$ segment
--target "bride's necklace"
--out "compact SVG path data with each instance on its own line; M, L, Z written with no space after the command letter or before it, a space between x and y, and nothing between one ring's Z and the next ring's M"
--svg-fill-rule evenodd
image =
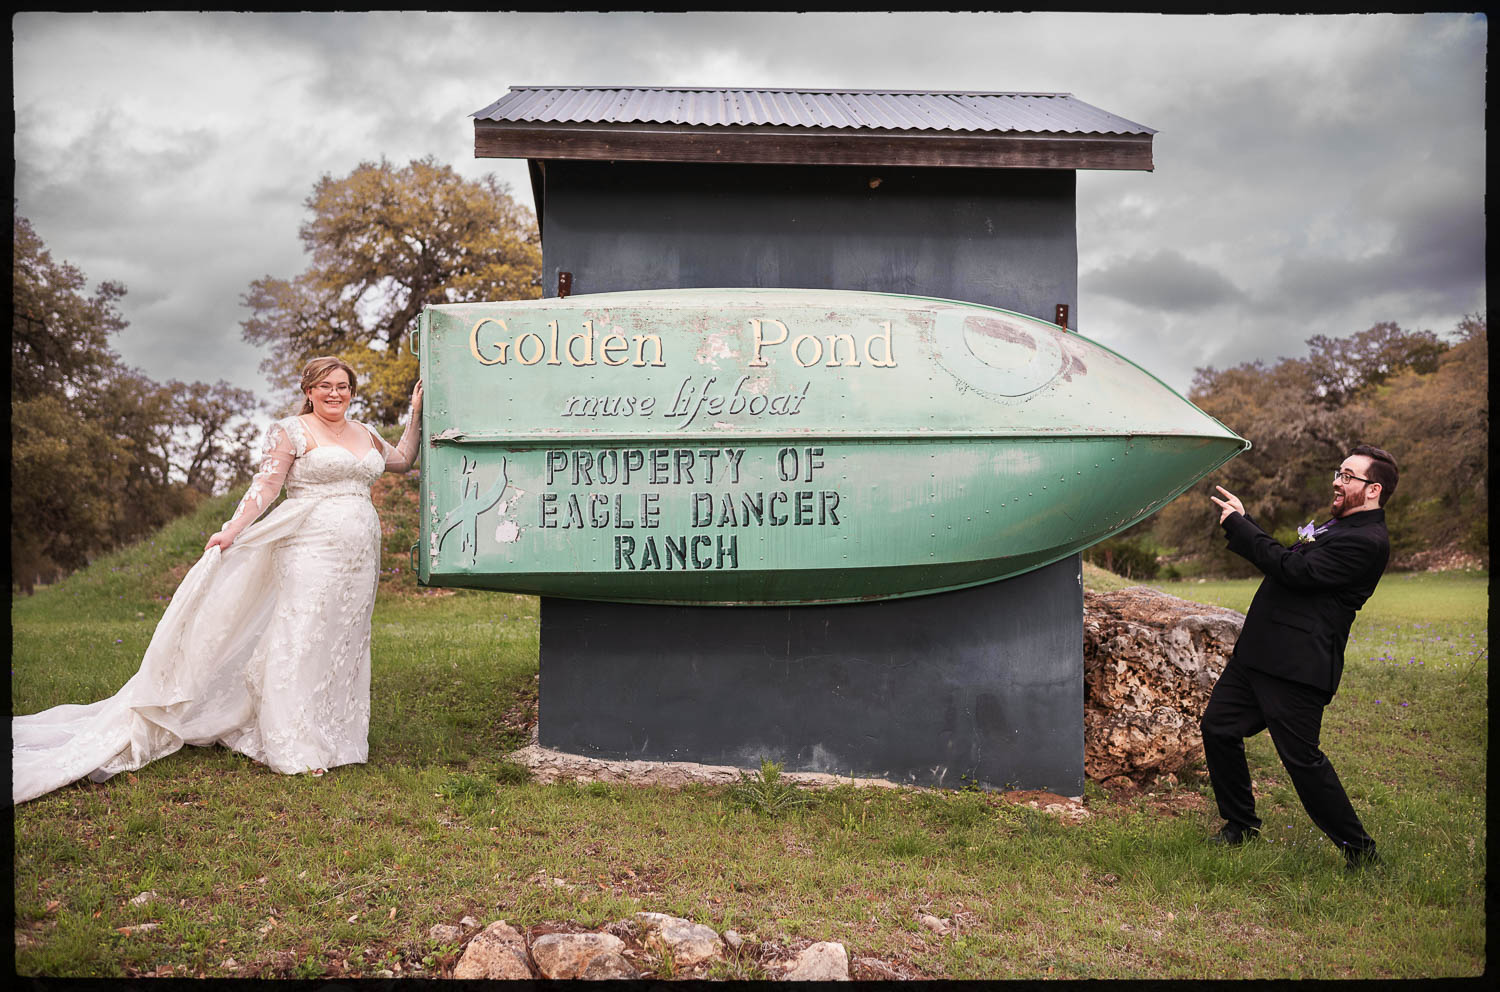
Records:
M322 418L317 418L323 423L324 429L330 433L336 441L341 439L342 435L349 425L349 421L345 418L340 420L340 427L336 430L331 427L326 420L322 420Z

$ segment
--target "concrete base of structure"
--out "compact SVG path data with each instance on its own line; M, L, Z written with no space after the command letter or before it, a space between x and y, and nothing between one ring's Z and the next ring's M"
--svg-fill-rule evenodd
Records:
M1078 556L1011 579L950 593L864 604L792 607L697 607L647 606L542 598L541 605L539 740L544 747L597 758L696 762L754 768L767 757L789 770L872 777L928 786L1045 790L1067 796L1083 793L1082 591Z

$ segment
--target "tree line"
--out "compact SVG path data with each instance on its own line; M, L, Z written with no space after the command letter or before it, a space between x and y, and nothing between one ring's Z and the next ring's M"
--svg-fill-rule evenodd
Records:
M1241 560L1226 553L1206 496L1216 482L1237 493L1260 524L1289 542L1297 525L1327 516L1331 472L1354 443L1372 443L1394 452L1403 473L1389 522L1396 556L1427 548L1454 547L1488 557L1488 355L1485 317L1471 315L1446 338L1385 322L1345 338L1311 337L1307 357L1197 370L1188 398L1255 445L1143 523L1089 551L1089 557L1120 571L1150 578L1163 554L1221 574L1244 571ZM127 325L117 306L126 289L103 281L91 293L76 266L53 259L28 221L14 209L12 385L12 584L27 590L142 535L249 475L257 432L253 394L224 383L157 383L123 364L108 342ZM244 295L243 339L268 350L261 368L286 405L269 410L279 416L296 411L299 369L312 355L337 354L360 373L360 392L351 411L363 419L391 425L405 409L419 366L407 346L421 308L430 304L541 297L541 241L534 218L492 175L470 181L428 156L399 167L386 161L361 163L345 177L321 176L304 202L309 216L298 231L309 261L300 275L256 278Z
M249 418L255 407L254 394L224 382L160 383L123 364L109 339L128 325L117 307L126 287L106 280L89 292L84 274L72 264L54 259L30 224L13 206L13 313L11 419L11 584L26 592L88 562L94 556L138 538L192 508L203 497L248 474L255 429Z
M1488 353L1486 316L1465 316L1445 339L1428 330L1410 331L1386 321L1344 338L1311 337L1306 357L1196 370L1188 399L1254 445L1150 518L1090 551L1089 558L1145 579L1156 575L1159 555L1214 574L1247 575L1250 566L1227 551L1209 495L1216 483L1239 495L1249 515L1284 543L1293 543L1298 525L1329 519L1333 471L1355 444L1369 443L1392 452L1400 469L1399 486L1387 507L1393 557L1398 562L1421 551L1454 549L1488 559Z

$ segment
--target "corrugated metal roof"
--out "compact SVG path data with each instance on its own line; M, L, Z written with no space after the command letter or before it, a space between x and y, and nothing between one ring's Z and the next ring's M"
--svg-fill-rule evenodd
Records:
M653 87L515 86L503 97L473 115L478 120L556 124L655 124L687 126L774 126L865 130L1104 134L1155 134L1154 130L1092 106L1067 93L1029 93Z

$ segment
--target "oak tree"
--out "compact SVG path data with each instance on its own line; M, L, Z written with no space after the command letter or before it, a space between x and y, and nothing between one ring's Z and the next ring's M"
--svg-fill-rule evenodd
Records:
M225 486L250 475L253 470L252 458L258 454L258 428L243 416L257 405L254 394L249 390L233 386L222 380L209 384L201 381L189 383L171 380L161 389L170 400L170 420L174 427L163 453L187 486L203 494L222 492Z
M59 392L76 394L117 364L119 358L109 346L109 337L127 325L116 304L126 293L123 285L103 281L89 295L83 273L71 263L54 260L28 220L17 213L13 202L13 292L12 397L26 400Z
M423 308L428 304L536 298L541 295L539 237L532 213L511 199L507 186L489 175L473 181L429 156L400 167L385 161L361 164L345 177L322 176L305 202L310 215L299 232L310 261L305 271L289 280L269 275L252 283L242 302L253 314L241 323L245 340L271 349L261 366L274 386L293 391L303 362L316 355L339 354L362 375L357 407L378 421L392 422L403 409L417 375L417 364L404 347Z
M25 591L153 529L190 508L201 494L220 489L235 477L248 474L251 392L220 383L158 383L123 365L108 339L127 325L116 304L126 293L122 285L104 281L90 294L84 276L74 265L53 259L30 223L13 208L13 320L11 418L11 563L13 582Z
M1364 331L1340 339L1317 335L1307 340L1310 351L1308 362L1317 393L1327 407L1341 405L1363 390L1380 385L1392 377L1408 370L1423 374L1432 372L1449 346L1430 330L1407 332L1393 322L1380 322Z
M1484 317L1470 316L1459 324L1451 344L1430 331L1409 332L1388 321L1344 338L1312 337L1307 358L1282 358L1272 366L1258 361L1223 370L1198 369L1188 398L1255 445L1172 502L1150 520L1150 534L1157 543L1209 562L1211 570L1249 575L1250 567L1226 551L1208 495L1218 483L1239 495L1256 522L1285 542L1295 541L1294 528L1311 517L1328 518L1332 470L1354 444L1369 443L1392 451L1402 471L1388 525L1396 556L1424 549L1456 546L1487 556L1488 399L1487 330Z
M1409 552L1456 545L1471 553L1487 556L1489 427L1487 319L1480 314L1467 317L1457 326L1458 342L1444 351L1429 372L1410 367L1362 397L1353 408L1367 436L1396 455L1401 470L1393 535L1396 550Z

